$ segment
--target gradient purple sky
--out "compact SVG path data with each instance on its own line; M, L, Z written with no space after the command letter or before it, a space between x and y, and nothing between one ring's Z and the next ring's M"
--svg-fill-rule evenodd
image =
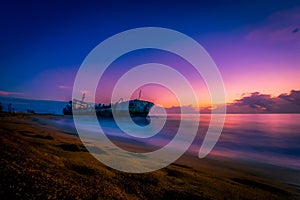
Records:
M72 88L74 79L79 66L90 51L102 41L115 34L132 28L152 26L170 28L184 33L198 41L209 53L219 68L224 81L227 97L227 103L253 92L259 92L276 96L282 93L287 93L293 89L300 90L300 1L262 1L242 3L238 1L231 1L227 3L220 1L189 1L185 2L177 1L151 2L138 3L138 1L103 3L98 2L88 5L84 3L74 3L73 1L44 3L30 1L26 3L13 4L6 2L0 7L1 43L1 55L0 60L1 70L0 95L24 98L60 100L66 101L71 99ZM203 106L209 104L209 97L202 79L189 68L187 63L165 53L157 52L142 51L122 57L113 64L111 72L104 79L111 80L116 79L119 73L136 64L140 64L155 60L172 66L187 76L197 91ZM166 106L172 106L177 102L165 89L146 86L143 90L144 98ZM99 101L106 101L111 88L108 83L99 93ZM190 105L187 100L184 105Z

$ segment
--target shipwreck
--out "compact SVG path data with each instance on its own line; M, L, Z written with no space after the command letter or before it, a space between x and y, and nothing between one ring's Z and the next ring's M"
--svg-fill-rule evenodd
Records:
M93 113L94 111L98 117L113 117L113 113L118 115L119 116L127 116L129 111L129 113L131 117L147 117L151 109L154 105L152 102L140 99L141 94L141 90L138 99L128 100L130 101L123 101L121 98L118 102L111 104L99 104L86 102L84 101L85 97L84 93L83 96L81 100L74 99L67 104L63 109L63 111L62 111L64 115L73 115L76 111L76 114L88 115Z

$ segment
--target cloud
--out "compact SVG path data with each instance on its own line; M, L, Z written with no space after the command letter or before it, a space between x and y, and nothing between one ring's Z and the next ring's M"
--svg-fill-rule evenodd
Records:
M292 90L290 94L289 95L287 94L283 94L279 95L279 98L286 100L286 101L294 103L300 106L300 91L298 91Z
M258 92L251 93L249 96L245 96L242 98L227 106L228 113L300 113L300 90L296 91L297 90L293 90L288 94L280 94L280 95L276 97L272 97L271 95L267 94L261 94Z
M227 113L300 113L300 90L291 90L289 94L285 93L281 94L275 98L269 94L262 94L258 92L248 93L244 93L240 99L234 101L236 102L227 105ZM220 106L213 108L208 107L204 108L201 108L200 113L211 113L212 109L217 113L222 110ZM174 106L169 108L165 108L168 114L180 114L180 106ZM196 108L192 106L183 106L182 109L187 113L193 114L199 112Z
M190 114L196 113L199 112L196 108L190 105L188 106L173 106L169 108L165 108L165 110L166 110L168 114L180 114L182 109L183 113Z
M300 26L300 7L299 7L288 10L283 10L276 12L272 14L264 21L263 25L257 27L250 31L246 37L247 40L266 40L271 42L274 43L290 41L300 43L300 34L299 30Z
M70 86L60 85L59 84L58 88L63 90L67 89L71 89L71 87Z
M41 72L34 77L20 85L17 89L21 91L26 91L25 98L37 99L41 99L58 100L67 101L71 99L72 95L72 87L74 80L76 76L77 68L72 66L70 67L65 67L57 69L51 69Z
M5 96L19 95L23 95L25 93L20 92L16 92L2 91L0 89L0 95Z

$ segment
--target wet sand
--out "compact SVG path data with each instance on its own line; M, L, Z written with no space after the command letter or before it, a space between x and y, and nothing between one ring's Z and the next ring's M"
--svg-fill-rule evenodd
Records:
M153 172L141 174L124 173L110 168L102 164L87 151L76 134L75 130L56 125L52 123L65 117L63 116L0 113L0 140L1 156L0 171L1 175L0 188L0 199L300 199L300 189L298 183L294 183L290 178L299 175L299 171L280 167L256 164L215 157L209 157L199 160L196 155L186 154L177 161L166 168ZM121 140L114 141L132 150L138 148L133 144L129 144Z

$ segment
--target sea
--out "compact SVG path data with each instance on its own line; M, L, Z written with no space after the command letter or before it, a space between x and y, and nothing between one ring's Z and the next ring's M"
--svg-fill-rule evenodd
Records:
M209 155L242 160L300 170L300 114L227 114L223 130L215 146ZM148 150L156 150L170 143L175 137L181 122L181 114L169 114L167 117L158 115L154 115L150 116L150 124L154 125L158 122L167 119L162 129L158 129L158 133L147 138L141 131L142 137L136 137L126 133L126 131L120 129L118 125L112 120L99 120L99 124L105 133L109 138L117 138L126 140L128 142L149 146ZM62 115L62 109L68 102L56 101L20 99L1 97L0 100L6 112L9 102L15 108L15 112L27 112L27 109L36 111L36 113ZM200 118L190 114L184 118L190 121L189 123L198 126L197 134L188 150L193 153L197 153L201 147L203 139L207 132L207 128L210 122L211 114L200 114ZM56 122L62 126L69 126L74 128L73 117L63 117ZM86 130L97 134L97 128L86 119ZM193 132L192 127L185 127L186 134ZM180 149L181 142L176 144ZM185 144L184 138L182 138L182 144Z

